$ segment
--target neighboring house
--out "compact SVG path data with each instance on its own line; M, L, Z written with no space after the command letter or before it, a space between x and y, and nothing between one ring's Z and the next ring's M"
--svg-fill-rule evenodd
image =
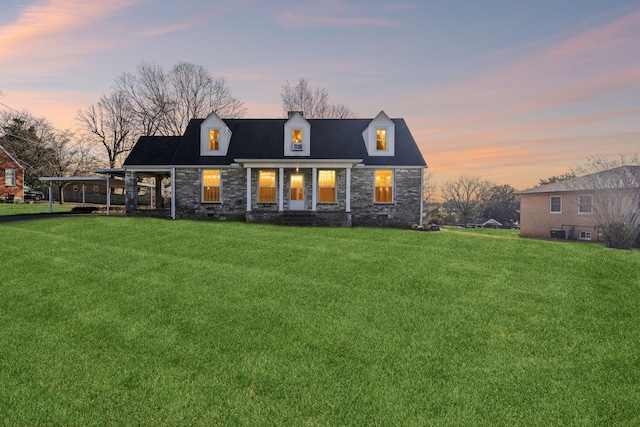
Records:
M491 219L487 218L475 218L471 223L467 223L466 226L468 228L498 228L503 226L503 224L492 218Z
M182 137L141 137L123 164L126 180L127 212L137 211L136 182L142 177L155 177L158 184L165 177L171 177L171 199L169 215L173 218L202 218L283 224L287 223L315 225L362 225L407 227L421 222L423 173L426 164L404 120L389 118L383 111L373 119L305 119L301 112L291 112L288 119L222 119L213 113L205 119L192 119ZM162 189L157 184L156 193Z
M617 191L615 190L596 190L592 188L587 188L584 183L590 181L579 178L565 180L539 186L517 193L521 196L520 219L520 237L572 239L590 241L601 241L597 222L594 216L595 201L594 196L597 191ZM623 166L628 172L640 177L640 166ZM608 173L604 171L597 174Z
M5 201L18 201L24 199L23 187L24 183L24 169L16 159L6 150L0 145L0 200Z

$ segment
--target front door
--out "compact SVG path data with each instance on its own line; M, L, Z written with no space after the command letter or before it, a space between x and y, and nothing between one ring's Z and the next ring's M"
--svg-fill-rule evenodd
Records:
M292 174L290 177L290 193L289 210L305 210L304 184L304 174Z

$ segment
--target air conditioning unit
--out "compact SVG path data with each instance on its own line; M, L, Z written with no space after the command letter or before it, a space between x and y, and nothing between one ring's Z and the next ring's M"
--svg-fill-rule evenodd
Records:
M569 230L561 229L551 229L550 232L550 236L551 238L562 239L568 239L569 237Z
M292 150L295 151L302 151L303 149L303 144L301 143L292 143Z

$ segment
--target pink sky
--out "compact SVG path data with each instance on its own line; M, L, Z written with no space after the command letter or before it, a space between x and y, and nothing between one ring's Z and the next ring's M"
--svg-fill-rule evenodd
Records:
M101 95L109 92L117 75L133 71L141 61L153 61L167 68L181 60L206 66L214 76L225 77L234 95L245 103L248 117L282 117L279 92L285 81L306 77L312 86L328 87L333 102L349 105L361 117L373 117L381 110L407 121L436 181L441 183L467 173L521 189L535 185L540 178L561 174L586 162L588 157L640 153L640 1L634 0L609 2L585 1L517 3L480 7L470 0L459 11L454 4L436 5L415 1L398 2L333 0L308 3L284 0L201 1L131 0L96 2L72 0L6 0L0 22L0 108L26 109L62 128L75 128L77 109L96 103Z

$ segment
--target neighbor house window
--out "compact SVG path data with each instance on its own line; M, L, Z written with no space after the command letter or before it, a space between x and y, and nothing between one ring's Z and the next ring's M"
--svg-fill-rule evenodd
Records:
M592 196L590 195L586 195L582 196L579 196L578 202L578 213L583 214L591 214L593 210L592 207Z
M553 213L561 213L562 211L562 197L560 196L551 196L550 199L550 212Z
M77 185L73 185L73 190L74 192L78 192L79 190L78 186Z
M387 146L387 142L386 129L377 129L376 132L376 149L379 151L386 151Z
M209 138L208 149L211 151L215 151L219 150L219 130L217 129L210 129L209 132Z
M579 234L579 239L582 240L586 240L591 241L591 232L587 231L580 231Z
M389 203L393 201L393 170L379 170L375 172L375 202L380 203Z
M221 173L220 169L214 169L210 170L203 170L203 202L220 202L220 191Z
M318 173L318 203L336 203L336 189L335 170L320 170Z
M95 185L93 187L93 191L96 193L100 192L99 191L99 186Z
M272 170L260 170L258 180L258 203L275 203L276 199L276 172Z
M16 184L16 174L15 169L10 168L6 168L5 171L5 185L6 187L15 186Z

